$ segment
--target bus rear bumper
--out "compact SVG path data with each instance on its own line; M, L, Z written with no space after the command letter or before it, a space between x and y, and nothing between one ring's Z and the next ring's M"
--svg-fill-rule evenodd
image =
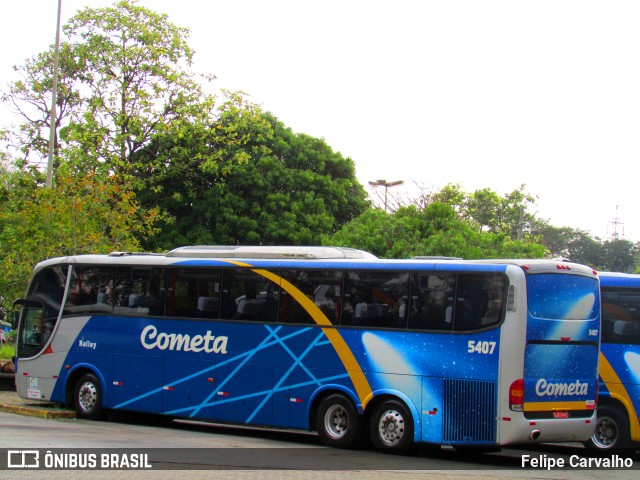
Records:
M511 418L504 418L500 420L499 441L501 445L518 444L552 443L559 442L583 442L588 440L592 435L594 431L596 423L596 415L594 410L594 414L588 418L562 419L528 420L524 418L519 419Z

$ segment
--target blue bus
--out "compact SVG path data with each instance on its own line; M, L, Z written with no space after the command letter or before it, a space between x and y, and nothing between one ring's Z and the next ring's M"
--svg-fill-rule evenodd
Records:
M600 384L598 406L598 417L595 432L587 445L601 449L613 449L639 447L640 441L640 275L608 272L600 272L602 312L602 336L600 364Z
M190 246L162 254L120 253L72 256L47 260L36 266L25 297L15 301L14 320L17 326L16 389L23 398L72 405L80 418L99 418L109 410L122 410L225 423L315 431L326 446L352 448L367 437L381 450L404 450L418 443L459 447L495 448L510 444L589 440L595 427L600 330L599 275L589 267L565 262L537 260L470 261L429 258L383 261L364 251L329 247Z

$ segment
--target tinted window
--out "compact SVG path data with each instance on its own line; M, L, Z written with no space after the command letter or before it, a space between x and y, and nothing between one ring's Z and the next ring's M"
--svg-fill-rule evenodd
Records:
M454 330L463 331L480 329L500 322L503 316L506 303L507 280L505 276L498 274L462 274L457 276L456 299L454 311Z
M169 269L167 275L166 316L187 317L219 318L221 291L221 270L213 269Z
M126 315L135 315L140 316L149 315L160 316L164 314L165 285L165 269L161 268L141 267L118 267L116 277L114 293L115 313Z
M65 304L64 314L73 314L108 313L112 312L113 302L112 296L115 271L115 267L97 266L88 266L81 265L73 267L70 281L69 290Z
M640 344L640 290L627 289L621 288L602 287L602 341L607 343L630 344Z
M29 287L28 298L32 297L36 297L40 299L44 302L46 310L44 313L46 318L57 318L62 302L67 279L67 266L58 266L45 269L36 274Z
M30 284L27 299L22 305L23 311L19 334L19 346L18 357L29 357L35 355L45 347L56 324L63 299L66 282L67 266L58 266L45 269L37 273Z
M335 324L339 323L342 302L341 297L343 275L342 271L301 270L281 271L281 276L294 287L295 296L288 292L287 288L283 288L280 294L279 315L279 322L292 323L315 324L315 320L303 305L297 300L296 295L300 295L306 299L303 303L314 304L330 322ZM320 319L321 323L326 320Z
M439 330L451 330L453 326L453 313L456 276L451 274L416 274L412 276L411 291L411 298L409 312L409 328L414 329Z
M279 286L249 269L224 270L221 304L221 317L227 319L249 320L273 322L277 321L277 306L279 291Z
M341 321L342 325L351 325L377 327L407 328L407 312L406 305L409 294L409 274L405 272L367 271L352 272L346 273L345 287Z

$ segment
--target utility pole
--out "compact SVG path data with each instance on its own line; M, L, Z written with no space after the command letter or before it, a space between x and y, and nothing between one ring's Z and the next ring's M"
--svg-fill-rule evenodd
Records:
M384 197L384 209L386 213L387 211L388 188L400 185L404 183L402 180L389 182L383 179L380 179L375 181L369 181L369 184L374 187L382 186L385 190Z
M609 223L611 223L613 227L613 231L611 235L613 241L614 240L618 240L619 236L618 231L618 226L621 225L622 227L622 237L624 237L624 223L620 221L620 219L618 216L618 204L616 207L616 213L614 219Z
M56 114L57 92L58 71L59 57L59 42L60 34L61 12L61 4L62 0L58 0L56 36L54 59L54 70L52 92L52 99L50 119L50 132L48 156L47 178L46 183L47 188L51 189L53 182L53 157L56 132Z

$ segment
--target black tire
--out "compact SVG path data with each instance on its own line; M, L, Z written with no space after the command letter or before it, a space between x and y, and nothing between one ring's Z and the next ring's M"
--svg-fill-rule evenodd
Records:
M595 430L593 436L585 444L587 447L601 450L617 450L631 447L629 424L626 414L618 408L612 406L605 405L598 407L597 418Z
M102 387L99 380L94 374L88 373L80 377L75 384L73 398L73 406L78 418L96 420L104 418L104 411L102 403L103 399L102 392Z
M414 445L413 440L414 431L412 414L402 402L394 400L388 400L376 408L371 416L370 427L371 440L375 447L381 450L394 451L403 451L411 449Z
M322 400L316 412L316 423L318 434L322 442L327 446L337 448L354 448L359 444L361 437L361 418L358 414L354 405L349 399L339 394L333 394Z

